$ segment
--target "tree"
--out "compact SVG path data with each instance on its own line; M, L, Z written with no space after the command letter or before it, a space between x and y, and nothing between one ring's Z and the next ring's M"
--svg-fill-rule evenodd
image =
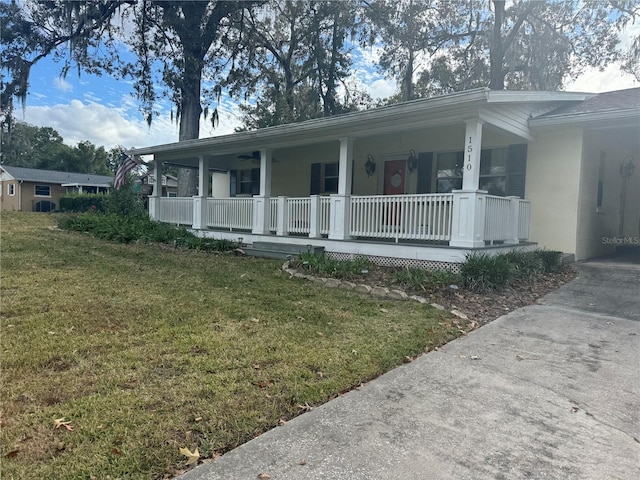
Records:
M2 163L7 165L39 169L107 175L113 174L109 167L108 155L103 146L97 147L87 141L81 141L74 147L63 144L64 140L57 131L50 127L38 127L22 122L14 122L11 131L5 125L2 137Z
M68 2L61 0L52 1L0 4L0 19L3 23L2 38L4 61L3 71L7 79L3 86L1 102L11 110L13 97L24 101L27 91L29 71L32 65L48 54L63 61L62 74L66 74L71 67L96 73L114 73L133 78L135 93L141 104L141 110L149 123L154 119L156 101L162 96L170 98L176 109L180 141L198 138L200 116L209 114L208 104L219 98L218 76L224 71L233 49L231 25L242 25L241 21L233 23L234 17L252 6L254 2L208 1L193 1L175 2L147 0L140 2L133 0ZM181 195L195 194L196 179L192 171L186 170L181 175L179 190ZM122 62L118 52L118 42L127 43L138 59L133 62ZM128 26L132 23L135 31L133 35L123 32ZM211 117L215 125L218 119L217 111L213 110ZM203 78L210 79L210 85L202 89ZM5 119L10 118L5 110Z
M289 1L273 1L247 15L246 35L243 42L242 53L232 71L228 83L234 96L251 98L251 103L242 105L245 127L250 129L293 122L340 113L354 106L351 89L345 83L349 70L350 62L345 40L353 28L355 11L355 2ZM342 84L346 93L343 102L338 97L338 87Z
M448 2L447 25L424 33L447 41L443 44L437 42L438 48L424 50L431 56L415 85L415 96L422 96L446 93L484 86L494 89L510 89L553 90L561 88L568 79L577 77L587 66L601 68L614 61L621 59L622 54L617 48L621 31L628 21L637 15L638 0L619 2L584 2L576 0L516 1L508 4L503 0L478 0L471 2ZM409 51L412 43L402 35L396 35L395 39L400 41L399 51ZM408 91L410 87L407 70L400 91ZM394 74L393 64L384 64L384 55L380 62L385 71ZM628 61L628 67L634 62Z

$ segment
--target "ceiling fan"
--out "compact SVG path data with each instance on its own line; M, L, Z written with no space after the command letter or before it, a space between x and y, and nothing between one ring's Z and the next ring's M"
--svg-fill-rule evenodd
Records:
M245 160L251 160L253 164L259 164L261 159L260 152L261 151L254 151L250 153L252 154L241 154L237 156L238 159ZM272 163L276 163L277 159L276 158L272 156Z

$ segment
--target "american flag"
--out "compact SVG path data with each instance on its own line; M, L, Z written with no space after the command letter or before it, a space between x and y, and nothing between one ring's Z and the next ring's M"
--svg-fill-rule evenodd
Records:
M126 154L122 154L121 161L116 173L114 185L114 189L118 190L124 185L127 173L139 165L131 156Z

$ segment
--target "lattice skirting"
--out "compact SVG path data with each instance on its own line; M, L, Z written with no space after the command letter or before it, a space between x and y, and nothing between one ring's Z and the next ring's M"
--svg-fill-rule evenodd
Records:
M330 252L324 252L327 257L337 260L352 260L356 258L366 258L376 265L386 267L404 267L415 268L433 271L438 270L446 270L456 274L460 272L459 264L455 263L426 260L407 259L392 257L368 255L361 255L344 253Z

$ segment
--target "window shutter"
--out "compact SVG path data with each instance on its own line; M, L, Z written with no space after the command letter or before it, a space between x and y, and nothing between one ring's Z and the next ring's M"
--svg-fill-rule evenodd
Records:
M251 168L252 195L260 195L260 168L253 168L252 170Z
M521 198L525 198L525 184L527 153L527 144L509 145L507 171L508 175L507 184L507 190L506 194L509 196L517 196Z
M230 196L234 198L237 194L237 170L230 170L229 174L230 180Z
M311 165L310 188L310 195L317 195L321 193L321 180L322 182L321 173L321 163L314 163Z
M417 183L417 189L416 193L420 194L423 193L431 193L432 175L433 152L422 152L418 154Z

